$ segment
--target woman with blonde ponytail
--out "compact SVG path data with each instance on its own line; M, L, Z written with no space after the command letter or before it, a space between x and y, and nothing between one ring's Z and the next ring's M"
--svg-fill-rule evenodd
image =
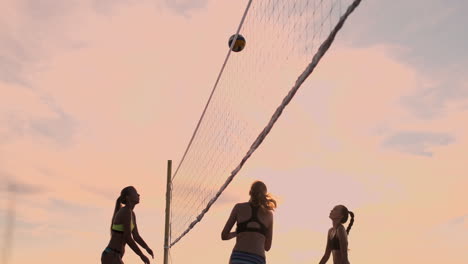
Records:
M328 232L325 253L319 263L322 264L326 264L331 254L333 254L333 264L349 264L348 255L348 240L347 238L354 222L354 213L350 211L343 205L337 205L330 211L329 217L332 221L332 226ZM346 230L343 225L348 219L348 215L352 216Z
M146 264L150 263L149 259L142 253L136 242L141 246L154 258L153 252L145 242L138 232L135 213L133 212L134 206L140 202L140 196L133 186L129 186L122 189L120 196L117 198L112 218L110 230L111 230L111 238L109 244L102 253L101 258L101 264L123 264L122 258L125 251L125 245L128 244L133 251L140 256L141 260Z
M221 234L222 240L228 240L236 237L236 243L230 258L230 264L266 264L265 252L270 250L272 244L273 224L273 210L276 208L277 204L267 191L266 185L262 181L257 181L252 184L249 194L250 196L249 202L236 204L232 210L230 215ZM237 223L236 232L230 232L235 223Z

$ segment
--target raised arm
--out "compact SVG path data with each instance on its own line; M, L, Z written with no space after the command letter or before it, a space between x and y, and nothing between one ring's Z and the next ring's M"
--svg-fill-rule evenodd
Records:
M230 215L222 231L221 235L221 239L224 240L228 240L233 238L237 236L236 232L230 232L237 219L237 209L238 205L235 205L232 210Z
M329 241L330 231L330 229L327 233L327 240L326 247L324 255L320 261L319 264L325 264L328 260L331 254L331 250Z

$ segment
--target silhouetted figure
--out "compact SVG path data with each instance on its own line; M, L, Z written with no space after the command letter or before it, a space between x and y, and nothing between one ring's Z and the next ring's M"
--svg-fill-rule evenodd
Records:
M273 222L273 211L277 205L275 200L268 194L266 185L262 181L257 181L252 184L249 194L250 198L249 202L236 204L233 209L226 223L221 235L222 240L228 240L236 237L236 243L230 258L230 264L266 264L265 252L270 250L272 244ZM236 232L230 232L233 226L237 222Z
M123 264L122 258L125 251L125 246L127 243L135 253L140 256L141 260L146 264L150 263L149 259L143 254L135 242L136 242L141 246L154 258L153 252L139 235L137 226L135 213L133 212L134 206L140 202L140 196L137 191L133 186L129 186L122 189L120 196L117 199L111 223L111 238L109 244L102 253L101 260L101 264ZM121 207L123 203L125 206Z
M329 229L327 237L327 241L325 253L320 262L320 264L325 264L328 260L332 252L333 255L333 264L349 264L348 255L347 253L348 249L348 243L347 236L353 224L354 220L354 213L350 211L343 205L336 205L331 211L329 217L332 221L333 226ZM348 213L351 217L351 219L346 230L342 224L347 222L348 218Z

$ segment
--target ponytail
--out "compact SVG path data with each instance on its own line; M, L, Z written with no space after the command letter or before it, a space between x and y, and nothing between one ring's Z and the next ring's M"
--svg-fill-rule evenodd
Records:
M350 232L352 226L354 222L354 213L351 211L349 211L349 214L351 217L350 221L346 230L347 234L349 234L349 230Z
M122 201L121 196L119 196L116 201L114 210L111 223L111 229L112 231L112 227L115 217L115 216L117 212L121 207L121 205Z
M135 189L134 188L133 186L128 186L121 190L120 196L119 196L116 201L114 210L111 223L111 234L112 232L112 226L114 222L116 214L122 206L122 204L127 204L126 197L129 193L131 189Z
M341 211L343 215L342 220L341 218L341 223L343 224L347 222L349 214L351 217L350 221L346 230L347 234L349 234L349 232L354 222L354 214L353 212L348 210L346 206L342 205L335 206L341 208Z
M271 197L271 195L267 193L268 194L258 193L254 193L251 197L251 203L255 206L259 206L264 208L268 210L273 210L277 207L277 203L275 199Z

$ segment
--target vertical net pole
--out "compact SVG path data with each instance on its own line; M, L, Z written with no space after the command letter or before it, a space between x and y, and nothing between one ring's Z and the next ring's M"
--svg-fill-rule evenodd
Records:
M169 228L170 220L170 216L171 190L171 186L172 164L172 160L168 160L167 171L167 180L166 195L166 199L165 220L165 227L164 248L164 264L168 264L169 248L169 234L170 230Z

